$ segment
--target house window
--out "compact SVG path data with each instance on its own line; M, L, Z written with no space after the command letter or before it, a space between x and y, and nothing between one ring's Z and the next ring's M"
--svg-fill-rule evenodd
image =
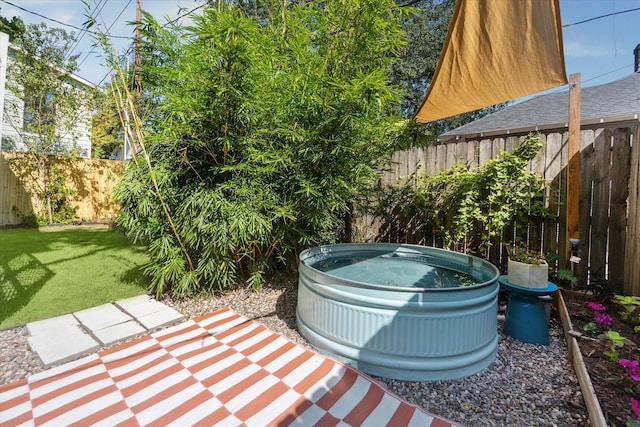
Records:
M53 101L53 95L49 92L43 97L38 95L25 97L24 103L23 124L23 129L28 132L33 132L40 125L51 124L55 123L55 116L56 110Z

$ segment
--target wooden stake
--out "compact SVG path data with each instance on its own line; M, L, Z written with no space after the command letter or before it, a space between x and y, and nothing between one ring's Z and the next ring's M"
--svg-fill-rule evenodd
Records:
M581 90L580 83L580 73L570 74L569 87L570 85L569 100L568 143L568 162L566 212L566 238L579 238L579 201L580 179L580 141L581 137L580 126L581 117L580 94ZM569 260L570 252L570 244L568 248Z

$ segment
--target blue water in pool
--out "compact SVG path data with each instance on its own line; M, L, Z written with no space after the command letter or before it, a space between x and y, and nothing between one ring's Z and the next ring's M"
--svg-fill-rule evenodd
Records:
M471 275L442 267L433 266L428 261L434 257L411 253L386 252L378 254L353 252L346 254L333 254L328 258L319 260L311 264L313 268L339 278L368 284L403 287L428 288L451 288L474 285L482 282Z

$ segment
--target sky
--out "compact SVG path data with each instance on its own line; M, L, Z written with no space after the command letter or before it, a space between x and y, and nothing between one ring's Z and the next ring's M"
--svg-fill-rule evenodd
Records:
M633 50L640 42L640 0L560 0L565 61L567 76L580 72L582 88L605 83L622 78L634 72ZM64 28L79 34L79 30L63 26L62 23L81 28L86 19L86 9L82 0L0 0L0 15L9 18L19 15L25 23L36 23L45 22L48 26ZM99 17L106 27L111 27L110 33L119 38L112 38L113 43L120 52L130 47L131 40L119 37L133 37L133 28L126 22L135 21L135 0L89 0L94 11L102 7ZM90 35L84 35L78 43L76 53L82 53L79 59L82 63L78 75L96 84L102 83L109 71L103 66L104 60L99 49L92 50L93 41ZM142 8L151 14L161 23L175 19L203 3L193 0L141 0ZM550 91L568 89L566 85ZM60 23L45 19L41 16L59 21ZM625 13L620 13L631 9L637 10ZM599 16L618 14L595 19ZM495 0L500 1L520 1L516 0ZM522 65L526 68L526 60Z

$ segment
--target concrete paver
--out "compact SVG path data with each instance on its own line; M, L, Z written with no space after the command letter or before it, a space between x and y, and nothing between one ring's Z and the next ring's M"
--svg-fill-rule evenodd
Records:
M147 295L138 296L118 301L115 303L126 312L138 318L169 308L167 306L159 302Z
M104 345L109 345L116 342L132 337L146 333L149 330L143 326L138 322L132 319L126 322L120 323L96 330L93 331L93 335Z
M70 327L79 324L78 320L71 314L67 314L29 323L26 326L31 336L40 335L46 335L56 331L56 329Z
M138 322L140 322L143 326L149 330L152 330L170 325L184 318L184 316L172 308L166 307L165 309L148 314L137 318Z
M135 297L79 311L74 313L34 322L27 324L27 328L31 336L28 339L30 346L38 355L46 367L69 361L96 351L103 345L107 345L152 331L156 329L183 321L184 317L179 312L165 305L146 295Z
M39 321L37 327L27 327L31 335L28 339L29 345L38 355L46 367L65 362L98 350L100 347L99 343L89 334L84 331L79 323L71 324L68 315L50 319Z
M73 315L86 327L90 330L94 331L112 326L132 320L133 320L133 317L125 313L113 304L106 304L76 312Z

